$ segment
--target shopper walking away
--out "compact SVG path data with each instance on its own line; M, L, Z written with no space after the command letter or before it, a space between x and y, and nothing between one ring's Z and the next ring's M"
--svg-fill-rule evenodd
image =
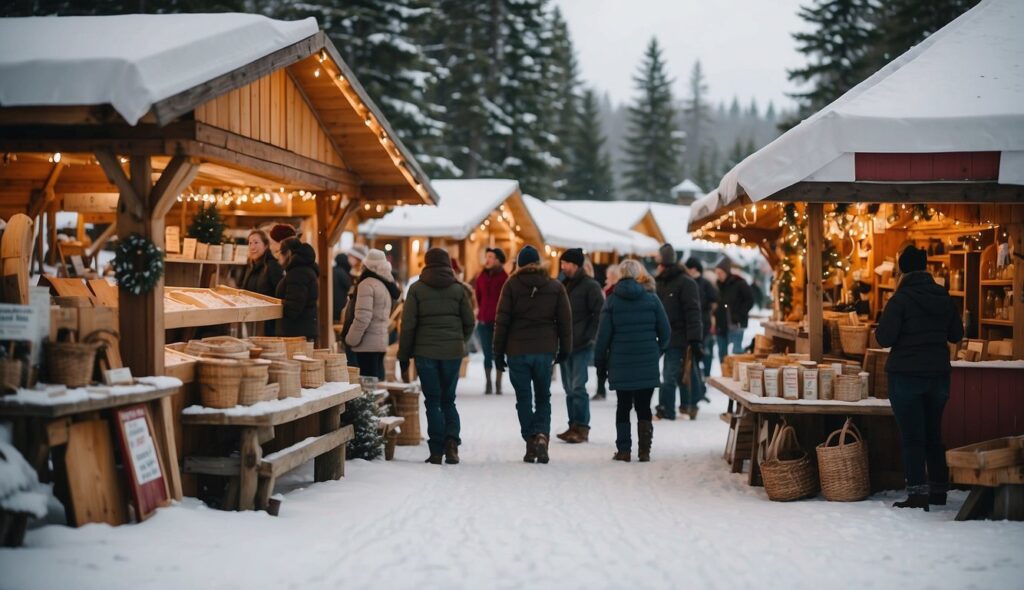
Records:
M280 253L285 271L285 275L278 284L275 295L283 301L283 315L279 322L277 331L281 336L288 337L301 336L311 341L317 338L317 304L319 292L318 281L319 272L313 248L293 237L284 240L280 246Z
M540 264L540 257L536 249L526 245L517 256L518 269L511 275L500 295L495 321L494 350L495 363L499 371L506 369L506 354L510 380L516 394L516 405L522 437L526 444L525 462L547 463L551 416L550 391L553 363L564 361L572 347L572 317L568 297L561 283L549 277Z
M876 331L879 345L891 348L886 365L889 388L889 399L900 433L908 496L906 500L895 503L894 507L921 508L928 512L929 504L945 506L949 475L941 433L941 421L950 390L950 363L947 343L959 342L965 336L957 307L945 289L936 283L926 268L927 252L910 245L899 254L898 262L902 277L895 292L884 309Z
M565 278L563 284L569 299L573 322L572 349L560 366L562 382L567 398L568 430L556 436L569 444L589 442L590 416L589 397L586 389L589 367L592 363L594 354L594 344L604 302L604 297L601 285L584 271L585 257L581 248L569 248L560 257L560 266Z
M384 359L387 350L391 312L394 304L401 294L391 272L392 268L383 251L371 248L364 262L364 268L356 285L353 320L345 339L345 344L356 352L360 376L375 377L381 381L385 379Z
M700 312L700 297L696 283L677 262L675 248L670 244L664 244L659 251L658 273L655 279L657 295L663 305L671 327L671 339L663 358L663 370L656 415L661 419L675 420L676 414L675 402L677 386L680 392L680 412L688 414L692 420L696 418L699 392L694 385L694 376L699 379L696 361L691 364L690 386L686 386L680 372L685 364L687 347L691 350L693 359L703 358L702 331Z
M709 377L713 360L714 338L711 332L712 316L718 305L718 292L715 286L703 275L704 271L703 265L700 260L694 257L690 257L685 264L688 274L694 279L697 284L700 297L703 351L704 353L700 359L695 358L694 363L700 362L702 366L702 374L705 379ZM700 380L700 400L707 401L704 380Z
M346 292L344 307L342 313L343 317L341 337L342 343L344 343L354 318L354 302L356 295L354 287L363 270L363 263L369 251L367 247L357 243L349 249L346 256L350 269L349 274L352 280L350 287ZM358 353L346 344L345 346L346 358L348 366L358 368Z
M485 386L485 394L502 394L503 371L499 369L492 383L494 325L498 302L502 288L508 279L508 275L504 267L506 256L502 248L494 247L486 249L483 271L477 276L474 282L475 297L478 305L477 320L477 330L484 358Z
M729 347L732 346L732 354L741 354L743 350L743 335L748 323L749 312L753 306L753 293L749 284L740 276L732 272L732 261L727 257L723 257L716 266L715 271L718 282L719 304L714 314L716 335L720 362L724 362L725 357L729 354Z
M616 452L612 460L629 462L631 458L631 435L630 412L634 408L637 415L638 457L641 462L649 461L653 435L651 400L654 388L660 384L659 359L671 343L672 332L667 314L655 291L655 282L636 260L627 260L620 264L622 277L607 300L602 313L595 349L595 364L608 374L610 384L617 394L616 425Z
M250 291L273 297L276 293L276 289L284 274L282 267L269 249L269 239L266 233L261 230L254 230L249 233L248 240L248 260L240 284L241 288ZM272 336L276 335L276 321L271 321L262 322L265 336Z
M605 281L603 292L606 299L610 296L620 278L620 270L618 264L611 264L606 268ZM595 362L595 367L597 370L597 390L595 394L591 399L594 401L606 399L606 393L607 374L600 369Z
M456 404L456 391L461 363L466 351L466 342L472 334L475 324L470 297L463 285L455 277L448 252L441 248L431 248L425 255L426 265L417 282L410 287L404 304L398 354L403 380L409 382L409 360L414 359L423 392L427 418L428 443L430 455L426 462L441 465L443 455L445 463L459 464L460 419Z
M343 317L343 313L349 293L354 283L351 272L351 266L348 255L344 253L340 253L335 256L335 262L332 275L333 283L332 297L333 319L335 323L342 323Z

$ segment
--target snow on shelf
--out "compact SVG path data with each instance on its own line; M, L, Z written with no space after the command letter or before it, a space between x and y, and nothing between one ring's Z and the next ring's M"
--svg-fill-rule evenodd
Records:
M347 382L328 382L318 388L302 388L300 396L260 402L247 406L238 405L228 409L211 408L199 405L193 405L182 410L182 415L221 414L234 417L249 416L259 416L293 408L299 407L311 401L326 398L346 390L355 385Z
M49 488L39 482L37 473L29 464L15 447L0 440L0 509L15 513L28 514L36 518L41 518L47 514L47 505L50 494Z
M3 402L27 405L48 406L80 402L92 399L103 399L119 396L143 393L158 389L168 389L182 386L182 381L174 377L161 376L141 377L136 379L137 383L132 385L68 388L62 392L51 395L53 389L35 389L19 388L15 394L3 397Z
M518 181L503 179L467 179L463 180L435 180L430 182L441 198L437 206L411 205L397 207L381 218L369 220L360 225L359 232L367 236L424 237L444 237L456 239L464 239L504 202L519 191Z
M980 361L974 362L957 360L951 362L951 367L974 368L986 368L1009 369L1024 369L1024 360L998 360Z

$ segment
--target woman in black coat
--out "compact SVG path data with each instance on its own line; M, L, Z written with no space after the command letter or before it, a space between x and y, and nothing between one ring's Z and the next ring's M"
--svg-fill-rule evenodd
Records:
M302 243L296 238L287 238L281 245L280 251L286 274L277 287L276 296L283 300L283 316L279 321L279 335L287 337L301 336L309 340L315 340L317 333L318 269L313 248L308 244Z
M253 230L248 237L248 261L240 282L240 288L271 297L275 296L277 286L285 273L269 248L270 240L263 230ZM265 336L275 336L275 322L264 322Z
M887 362L889 397L900 433L909 498L893 506L929 509L929 504L945 505L949 478L941 432L942 414L949 397L950 370L948 343L960 342L964 334L958 309L944 288L936 284L931 274L926 270L927 253L910 245L899 255L898 264L903 275L895 292L885 308L876 331L876 339L882 347L892 347Z

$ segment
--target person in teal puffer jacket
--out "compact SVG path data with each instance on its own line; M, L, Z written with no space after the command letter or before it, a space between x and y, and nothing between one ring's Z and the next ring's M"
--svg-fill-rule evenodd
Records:
M638 421L638 455L641 462L649 461L653 432L651 401L654 389L661 381L659 359L671 342L671 327L665 310L655 291L654 280L636 260L627 260L620 264L621 277L603 308L595 348L595 362L599 372L607 371L609 387L617 392L616 428L617 432L615 460L630 462L631 444L630 410L635 408Z

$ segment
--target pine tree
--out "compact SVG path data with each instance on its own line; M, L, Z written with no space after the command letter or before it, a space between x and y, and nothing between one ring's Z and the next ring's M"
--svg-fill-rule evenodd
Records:
M384 439L379 430L379 419L383 411L377 406L372 395L367 392L360 396L347 403L345 412L342 416L345 425L352 424L354 428L354 435L352 440L348 442L346 450L346 458L372 460L380 458L383 454Z
M685 121L686 139L686 152L687 156L684 161L684 175L689 173L695 166L689 160L704 156L705 130L712 124L711 108L706 99L708 92L708 86L705 79L700 60L696 60L691 71L688 84L689 95L683 103L683 112Z
M755 119L760 117L758 106L755 98L751 98L750 105L748 109L748 116Z
M734 96L731 103L729 109L729 117L732 119L739 119L741 115L741 109L738 97Z
M733 144L727 157L726 166L723 172L723 174L734 167L745 158L744 146L741 140L738 137Z
M928 37L965 12L978 4L979 0L888 0L876 6L874 20L877 24L879 40L871 54L871 69L877 70Z
M579 80L578 65L569 31L559 8L555 7L549 14L548 25L551 32L551 64L548 72L549 82L545 85L551 93L549 106L552 117L551 123L555 136L552 148L552 154L561 164L548 171L552 179L556 198L573 198L573 193L569 191L570 182L567 177L574 169L572 144L579 125L578 119L586 114L580 112ZM596 122L597 109L596 98L594 98L594 113Z
M775 107L773 101L770 101L766 110L764 117L768 122L774 122L777 117Z
M629 131L627 136L625 186L630 197L637 200L670 200L670 190L679 180L678 168L681 150L676 134L676 118L671 86L673 82L668 76L660 47L656 38L652 38L645 52L644 58L634 79L638 93L635 103L629 107Z
M811 5L801 7L798 14L805 21L811 25L812 31L792 34L798 45L798 50L807 57L808 63L805 67L787 71L789 80L810 85L809 91L790 94L801 105L796 117L783 124L790 126L795 125L800 119L826 106L873 72L867 58L871 46L879 38L871 22L874 8L872 0L813 0Z
M224 235L227 227L215 202L201 203L198 211L189 226L187 231L188 237L197 239L199 242L214 245L221 244L224 240Z
M614 190L610 158L605 147L606 139L601 129L600 112L596 95L592 89L586 89L581 100L581 108L570 137L569 152L571 156L564 193L571 199L614 200Z
M754 153L757 149L753 136L749 136L743 146L743 156L744 158Z
M707 191L709 192L718 184L715 181L715 175L712 171L709 160L708 149L702 149L699 156L696 166L692 176L697 183Z

